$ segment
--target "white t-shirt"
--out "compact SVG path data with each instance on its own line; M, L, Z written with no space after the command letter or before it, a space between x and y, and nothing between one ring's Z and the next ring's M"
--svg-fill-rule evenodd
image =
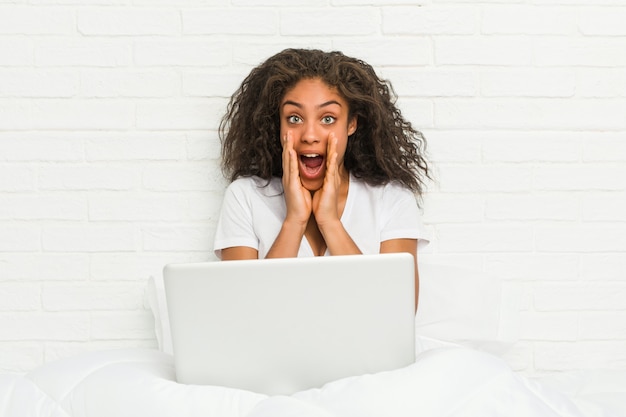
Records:
M415 197L411 191L401 185L393 183L379 186L370 185L351 176L346 203L341 218L341 223L363 254L379 254L380 243L386 240L402 238L419 239L421 244L428 243ZM245 177L236 180L230 184L226 190L217 227L214 244L215 254L221 259L221 249L239 246L251 247L257 250L260 259L265 258L280 230L286 214L286 206L281 178L273 178L267 186L267 181L256 177ZM299 257L315 256L307 240L303 236L298 253Z

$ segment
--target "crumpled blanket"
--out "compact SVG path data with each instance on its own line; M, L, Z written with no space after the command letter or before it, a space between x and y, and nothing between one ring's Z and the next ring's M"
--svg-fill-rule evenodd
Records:
M297 416L301 417L436 416L446 417L473 416L583 417L576 405L565 394L512 372L506 363L493 355L459 347L446 347L429 350L419 355L413 365L396 370L346 378L331 382L319 388L298 392L289 396L271 396L224 387L176 384L171 356L158 351L136 349L96 352L47 364L24 376L0 376L0 417L169 417L173 416L258 417Z

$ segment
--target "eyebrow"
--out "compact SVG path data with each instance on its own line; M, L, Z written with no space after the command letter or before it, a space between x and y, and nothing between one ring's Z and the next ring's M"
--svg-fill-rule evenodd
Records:
M318 109L321 108L331 105L335 104L340 106L341 108L341 103L335 100L331 100L326 102L325 102L317 106ZM290 100L286 101L282 104L283 107L287 105L292 105L299 108L303 108L303 104L295 102Z

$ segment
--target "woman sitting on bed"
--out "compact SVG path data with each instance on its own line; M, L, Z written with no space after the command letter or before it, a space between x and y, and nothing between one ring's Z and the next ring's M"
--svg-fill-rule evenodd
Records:
M339 52L328 53L316 50L287 49L273 56L252 71L232 97L220 127L222 146L222 169L232 182L226 190L214 244L217 256L224 260L309 256L409 252L417 259L418 240L424 238L416 198L421 196L428 169L424 156L425 139L400 114L390 85L378 77L371 66L360 60L348 57ZM416 301L418 296L418 277L416 269Z

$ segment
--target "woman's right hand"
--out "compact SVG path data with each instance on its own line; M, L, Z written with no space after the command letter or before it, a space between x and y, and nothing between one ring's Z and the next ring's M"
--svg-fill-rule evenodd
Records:
M285 222L292 222L302 227L305 227L311 215L312 209L312 199L310 191L303 187L300 179L298 158L293 146L293 137L289 130L283 139L283 152L282 156L283 170L283 175L282 180L285 196L287 211Z

